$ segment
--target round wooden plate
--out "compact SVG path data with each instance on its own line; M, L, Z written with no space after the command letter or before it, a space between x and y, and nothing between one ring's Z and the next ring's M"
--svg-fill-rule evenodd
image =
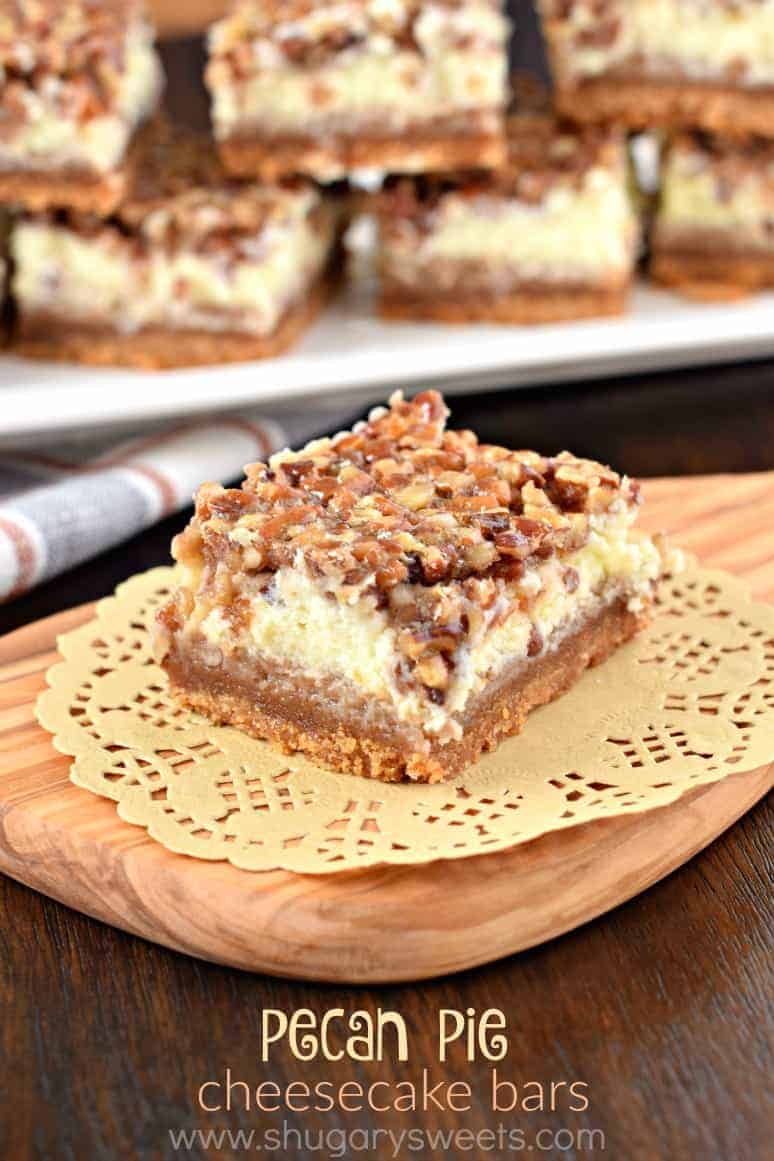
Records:
M34 703L56 658L55 638L93 615L89 605L29 626L0 641L0 868L18 880L90 916L184 953L246 969L312 980L369 983L416 980L454 972L496 959L560 935L626 901L681 865L734 822L772 787L774 766L732 776L652 812L586 824L495 854L413 867L387 867L323 876L301 876L285 872L251 873L174 854L118 818L114 805L69 783L69 758L58 753L34 717ZM683 514L712 564L734 544L743 564L736 571L754 573L759 596L774 589L774 566L767 562L764 577L756 541L763 537L770 553L774 510L774 477L737 477L737 507L729 499L729 483L712 489L713 509L705 481L665 481L647 486L653 501L650 524L667 509ZM765 504L751 524L746 505L753 496Z

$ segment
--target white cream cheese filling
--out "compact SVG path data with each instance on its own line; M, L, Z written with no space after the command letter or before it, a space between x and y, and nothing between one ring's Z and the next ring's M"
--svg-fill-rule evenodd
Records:
M537 205L496 194L482 194L472 198L450 193L444 197L430 231L416 230L406 222L399 233L391 230L383 242L383 256L388 272L403 281L421 281L425 268L441 261L437 275L455 280L453 265L444 267L443 263L466 262L486 263L496 270L512 271L513 278L541 280L599 279L630 275L634 262L637 233L636 219L623 172L596 166L585 177L579 190L560 183ZM438 281L434 270L433 285Z
M676 66L695 80L716 80L738 75L740 70L743 83L750 85L774 84L774 0L761 0L731 5L710 0L619 0L610 18L620 18L622 31L610 45L580 46L572 40L578 32L587 31L591 38L599 28L600 14L582 6L574 9L561 36L561 51L565 54L564 65L576 76L596 76L635 57L643 56L646 70L656 75L669 74Z
M202 601L187 622L186 632L202 634L206 640L226 653L234 647L293 666L306 675L345 678L365 694L391 702L399 720L421 726L426 733L447 741L461 734L456 716L463 712L468 701L506 666L527 658L533 624L541 632L548 650L554 649L575 624L624 594L636 608L662 570L661 555L652 540L631 534L632 512L624 508L612 515L593 517L591 535L583 548L560 559L554 558L535 568L519 583L506 585L477 639L466 641L456 655L452 679L443 706L430 703L420 689L402 689L395 677L400 657L395 630L369 595L349 602L336 599L335 589L328 593L301 567L279 569L269 598L256 597L247 637L235 640L232 627L221 611ZM578 570L578 587L570 594L563 579L567 566ZM182 570L181 584L195 592L197 577ZM528 593L536 598L528 614L521 610L518 599Z
M92 237L84 236L64 227L31 220L18 223L10 242L15 265L13 288L22 315L49 312L55 317L104 326L127 334L152 326L217 331L236 331L259 335L272 334L287 309L321 275L331 250L333 229L317 229L308 219L306 201L301 197L286 222L268 228L261 233L260 259L238 254L228 258L181 248L173 252L151 245L138 257L133 242L109 227Z
M414 27L420 52L399 48L389 34L390 20L384 19L384 32L372 31L373 9L390 7L382 1L368 6L321 5L304 20L275 27L272 38L260 37L249 42L254 70L237 77L225 54L246 32L233 17L213 27L210 42L212 56L208 72L216 134L222 139L250 129L306 135L338 128L352 133L364 126L372 131L394 130L471 110L496 110L505 106L507 85L507 23L493 5L472 2L457 10L427 4ZM364 40L316 64L292 66L278 46L286 35L313 42L335 29L368 34ZM399 4L393 26L401 27ZM458 47L467 38L471 47Z
M115 110L109 114L76 121L62 113L62 97L68 81L52 76L45 78L40 87L27 89L23 94L27 119L19 130L0 140L0 170L27 169L44 171L73 166L106 175L120 164L135 128L155 109L162 88L162 70L148 31L144 26L131 31L125 71ZM2 107L3 76L0 70L0 111Z
M736 242L743 235L745 245L768 250L774 249L774 163L762 164L757 171L746 171L719 190L717 171L708 164L708 159L700 153L678 147L670 151L664 169L657 229L682 230L710 229L728 232Z

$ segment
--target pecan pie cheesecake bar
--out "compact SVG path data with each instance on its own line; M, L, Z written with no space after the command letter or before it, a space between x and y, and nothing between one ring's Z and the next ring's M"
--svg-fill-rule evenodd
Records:
M214 363L271 356L287 348L312 320L337 280L339 212L335 198L300 180L286 187L235 183L224 173L213 147L202 138L155 128L147 136L127 200L107 220L75 213L28 215L14 227L11 244L14 263L13 290L18 319L16 345L22 354L103 364L124 364L148 368Z
M178 700L188 707L341 771L387 780L437 781L456 773L523 727L529 711L566 691L589 666L602 661L646 621L655 583L665 567L657 543L632 531L639 496L636 485L602 465L563 453L554 458L480 444L473 432L446 430L447 411L439 394L429 391L406 403L399 393L354 429L250 466L241 489L205 484L197 494L195 518L173 544L179 585L157 619L156 650Z
M64 206L87 212L109 213L123 196L128 147L138 126L156 107L161 89L161 67L153 47L153 37L139 0L18 0L0 5L0 200L35 210Z
M696 127L738 135L753 133L771 136L774 131L774 0L539 0L560 109L579 121L615 120L635 129L662 126L674 128Z
M715 300L733 298L764 287L774 287L774 142L757 139L741 142L698 133L680 135L670 142L663 159L661 196L651 239L651 272L656 279L693 297Z
M502 117L507 97L507 25L500 0L347 0L321 5L309 0L234 0L229 14L211 29L207 80L212 97L214 127L225 162L235 175L270 178L299 172L325 181L365 168L401 172L444 170L462 165L496 166L503 157Z
M524 109L508 117L508 164L497 174L391 180L379 200L381 311L386 317L435 319L448 322L487 321L534 323L622 313L625 308L636 262L640 234L637 216L629 186L626 142L618 130L592 127L577 131L545 111Z

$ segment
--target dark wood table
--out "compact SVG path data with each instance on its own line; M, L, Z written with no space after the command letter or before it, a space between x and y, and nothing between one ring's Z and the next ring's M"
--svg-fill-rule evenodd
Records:
M262 1142L173 1148L169 1132L194 1128L286 1132L285 1157L391 1157L393 1147L385 1137L368 1144L355 1133L346 1152L334 1134L321 1152L317 1132L347 1129L504 1130L511 1138L457 1138L456 1143L406 1141L400 1157L501 1157L522 1151L559 1159L605 1156L618 1161L761 1161L771 1147L772 1109L765 1096L772 1072L771 805L765 802L682 870L627 905L554 943L465 975L415 986L375 989L333 988L254 977L183 957L91 921L6 879L0 879L1 1082L0 1157L72 1161L175 1157L241 1156ZM453 419L498 442L553 450L568 445L644 476L774 468L774 362L760 363L456 398ZM465 1081L472 1087L472 1110L405 1113L262 1113L244 1107L244 1088L235 1088L232 1111L206 1112L198 1105L199 1086L226 1076L253 1088L262 1082L422 1081L423 1068L436 1081ZM324 1011L398 1009L409 1026L410 1058L406 1064L298 1061L283 1044L265 1065L259 1055L261 1012L268 1009ZM188 516L184 513L2 610L3 630L106 594L125 576L166 560L170 536ZM436 1050L437 1015L442 1008L502 1009L509 1021L509 1052L497 1066L500 1077L516 1083L528 1111L492 1113L487 1099L492 1063L479 1059L469 1063L457 1049L442 1066ZM567 1087L574 1081L587 1084L588 1110L572 1111ZM534 1112L539 1085L543 1086L545 1109ZM212 1105L219 1090L208 1088L204 1098Z

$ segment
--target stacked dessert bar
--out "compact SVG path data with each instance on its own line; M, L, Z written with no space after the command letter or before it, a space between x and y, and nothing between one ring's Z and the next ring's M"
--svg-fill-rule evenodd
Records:
M211 95L213 133L196 138L166 129L157 116L162 74L140 0L19 0L0 6L0 219L11 209L10 245L0 248L0 275L9 269L17 348L28 355L155 367L251 359L282 352L302 333L344 271L342 240L347 214L361 199L344 196L368 173L377 226L382 315L389 319L538 323L622 313L641 250L641 225L630 173L628 133L644 129L663 135L662 187L651 235L651 272L657 280L700 298L730 297L774 283L774 0L539 0L555 80L553 100L508 77L508 28L504 0L235 0L210 31L206 82Z
M657 130L664 135L660 197L651 239L651 272L656 279L700 299L730 298L774 283L774 0L539 0L556 84L557 105L567 116L585 124L618 123L633 130Z
M336 201L306 179L271 185L259 179L238 182L226 171L210 138L167 128L158 113L162 73L140 0L19 0L0 9L0 199L14 210L10 241L16 346L24 355L151 368L258 358L286 349L301 332L327 297L338 267L339 213Z
M67 210L22 217L13 231L11 245L17 313L17 346L22 354L45 358L69 358L92 364L123 364L147 368L216 363L265 357L287 348L324 303L337 274L338 209L313 184L301 181L281 186L233 182L224 172L210 141L156 124L143 133L125 198L108 219Z
M628 192L624 138L618 129L574 129L524 89L514 98L508 78L508 25L501 0L349 0L347 4L320 5L308 0L236 0L210 34L206 80L211 92L214 142L177 139L151 121L159 96L159 69L139 0L24 0L3 18L1 93L13 130L0 150L0 190L24 209L11 238L18 349L27 355L154 367L260 357L286 349L324 300L339 268L342 215L333 183L376 169L389 175L379 207L385 316L530 322L621 312L637 255L637 227Z

